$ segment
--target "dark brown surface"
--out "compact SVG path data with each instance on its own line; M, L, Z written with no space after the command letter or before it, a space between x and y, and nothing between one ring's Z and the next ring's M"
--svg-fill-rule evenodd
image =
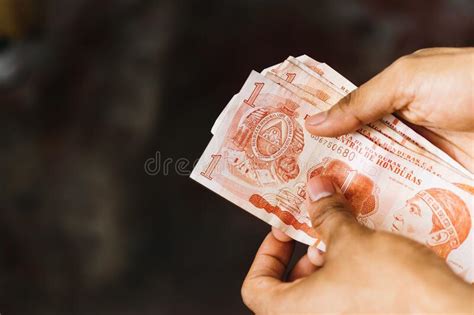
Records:
M159 151L161 160L185 158L194 162L209 142L212 123L232 95L238 91L252 69L260 70L293 55L306 53L328 63L357 84L361 84L401 55L429 46L463 46L473 44L473 6L470 1L249 1L138 1L51 0L44 9L46 18L41 31L24 40L0 45L0 59L15 54L16 73L3 79L0 67L0 314L248 314L240 299L240 285L259 243L270 229L267 225L173 170L151 176L144 172L144 163Z

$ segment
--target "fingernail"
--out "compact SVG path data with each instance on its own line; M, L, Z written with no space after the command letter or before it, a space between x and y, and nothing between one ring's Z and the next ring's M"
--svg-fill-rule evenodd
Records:
M308 118L306 122L307 122L308 125L312 126L316 126L321 124L326 120L328 116L328 112L326 111L319 113Z
M285 233L274 227L272 227L272 233L275 238L281 242L288 242L292 240L292 238L285 234Z
M335 188L332 182L329 178L322 176L315 176L308 181L307 187L307 191L309 198L313 203L323 198L328 197L335 194L336 192Z

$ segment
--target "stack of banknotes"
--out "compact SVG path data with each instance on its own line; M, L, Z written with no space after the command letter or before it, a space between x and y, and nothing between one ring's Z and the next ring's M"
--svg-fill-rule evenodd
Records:
M262 73L252 72L240 91L229 101L212 128L213 137L192 173L191 178L269 224L281 230L296 240L325 250L325 245L311 228L311 222L306 209L306 183L311 177L321 175L329 177L339 186L352 207L357 220L369 228L397 233L424 244L445 260L454 272L469 282L474 282L473 240L474 212L474 183L472 174L449 156L391 114L352 133L335 138L318 137L308 133L303 124L307 117L328 109L357 87L326 64L304 55L299 57L290 57L282 63L266 69Z

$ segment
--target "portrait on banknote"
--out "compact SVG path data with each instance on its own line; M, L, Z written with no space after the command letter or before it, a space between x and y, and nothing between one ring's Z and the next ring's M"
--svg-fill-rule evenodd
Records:
M449 190L437 188L431 188L419 192L405 202L402 207L393 210L386 220L383 228L388 231L407 236L425 245L432 250L439 256L445 259L455 268L460 268L460 264L456 262L456 254L453 259L450 255L462 246L466 248L469 244L462 245L470 238L472 244L472 237L470 232L472 227L472 220L466 203L458 196Z

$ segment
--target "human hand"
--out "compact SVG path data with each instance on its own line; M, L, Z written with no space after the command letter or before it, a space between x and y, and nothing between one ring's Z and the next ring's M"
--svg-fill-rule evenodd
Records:
M455 275L447 266L444 261L423 245L397 235L379 231L374 231L358 224L341 192L327 177L314 177L308 182L309 209L312 225L321 236L327 247L322 268L310 264L307 254L302 258L289 273L288 279L284 279L293 250L294 243L278 232L267 235L258 252L242 287L242 296L246 305L257 314L303 314L352 312L357 313L385 313L389 312L418 313L436 312L469 313L473 311L472 298L474 292L470 286Z
M472 90L474 85L474 48L432 48L420 50L399 59L379 74L355 90L328 111L312 116L306 120L306 127L312 134L320 136L339 136L355 130L362 125L375 121L388 114L395 113L400 117L410 123L414 124L413 128L419 133L448 154L469 170L474 173L474 99Z

